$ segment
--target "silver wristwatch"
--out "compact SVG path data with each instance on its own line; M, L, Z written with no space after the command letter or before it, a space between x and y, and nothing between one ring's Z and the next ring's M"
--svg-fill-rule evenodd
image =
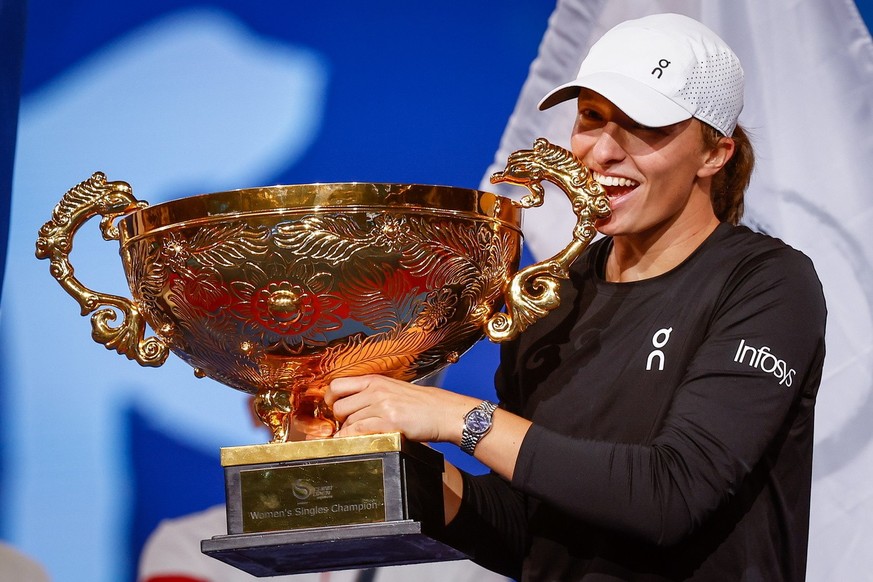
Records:
M498 408L495 403L488 401L483 401L479 405L468 412L464 417L464 424L460 444L461 450L472 456L477 445L484 435L488 433L492 427L493 412Z

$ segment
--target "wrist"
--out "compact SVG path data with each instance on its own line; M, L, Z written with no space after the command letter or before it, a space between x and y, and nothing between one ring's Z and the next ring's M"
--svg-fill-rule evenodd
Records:
M476 406L468 411L464 416L463 423L461 426L461 436L459 445L461 450L472 456L479 443L490 431L493 425L493 418L494 412L497 408L497 404L486 400L483 400Z

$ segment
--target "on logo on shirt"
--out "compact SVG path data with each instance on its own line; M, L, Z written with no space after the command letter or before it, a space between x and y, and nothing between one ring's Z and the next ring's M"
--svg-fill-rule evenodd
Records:
M652 370L653 363L657 360L659 371L663 371L665 363L665 355L661 348L665 347L669 340L672 331L672 327L668 328L663 328L656 331L652 338L652 344L655 349L649 353L647 360L646 369L648 371Z

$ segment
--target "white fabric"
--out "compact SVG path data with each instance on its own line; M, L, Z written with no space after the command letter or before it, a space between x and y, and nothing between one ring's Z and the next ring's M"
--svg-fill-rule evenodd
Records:
M490 169L480 187L514 197L525 193L524 189L488 183L489 174L502 168L511 151L530 148L539 135L568 148L575 107L571 101L539 113L537 103L548 91L573 77L592 42L620 21L659 12L679 12L700 20L725 40L740 57L746 76L745 106L738 122L751 133L758 164L746 201L746 224L781 238L813 258L828 301L828 355L817 407L815 465L809 553L808 579L816 582L868 579L873 568L873 553L865 550L873 537L873 382L873 237L869 234L873 212L873 42L852 0L734 0L730 2L691 0L564 0L559 2ZM554 189L548 192L544 207L525 211L526 242L538 260L552 255L569 242L574 219L565 196Z
M255 577L200 552L200 540L227 533L224 505L218 505L201 512L180 518L163 521L148 539L140 559L138 577L138 582L148 582L151 577L175 575L180 576L184 575L205 582L249 582L265 579ZM506 582L506 578L486 570L468 561L453 561L380 568L376 573L374 582L440 582L444 581L463 582ZM277 582L354 582L359 574L357 569L333 572L312 573L265 578Z

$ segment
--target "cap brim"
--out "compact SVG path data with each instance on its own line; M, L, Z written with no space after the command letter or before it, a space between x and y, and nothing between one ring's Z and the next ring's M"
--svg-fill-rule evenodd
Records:
M617 73L601 72L590 74L555 88L540 101L538 108L544 110L557 104L577 97L582 88L588 88L598 93L610 101L636 122L649 127L661 127L687 120L693 116L694 111L685 108L646 84Z
M578 81L576 80L558 86L541 99L538 105L538 110L545 110L563 102L576 98L582 88Z

